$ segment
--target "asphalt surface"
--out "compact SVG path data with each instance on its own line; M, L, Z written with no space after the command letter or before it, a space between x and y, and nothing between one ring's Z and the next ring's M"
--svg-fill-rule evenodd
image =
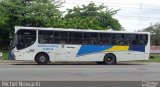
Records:
M135 64L131 63L127 63L115 65L107 65L87 64L60 64L40 65L36 65L35 63L29 64L20 63L16 64L16 63L13 64L7 63L3 64L0 64L0 81L160 81L160 63L148 63L150 64L144 63L145 64L141 63Z

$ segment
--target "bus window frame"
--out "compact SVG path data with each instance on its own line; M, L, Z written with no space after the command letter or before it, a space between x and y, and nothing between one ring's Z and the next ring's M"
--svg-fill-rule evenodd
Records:
M34 43L35 45L35 43L37 39L37 30L31 30L23 29L19 29L16 33L16 37L17 43L16 41L16 46L15 46L17 50L22 50L27 48L33 45ZM22 30L30 31L34 31L35 33L35 35L31 34L31 36L35 36L35 39L33 43L29 45L27 46L23 46L23 49L22 47L20 48L18 47L19 43L20 45L18 32ZM24 45L25 45L25 44L24 43Z

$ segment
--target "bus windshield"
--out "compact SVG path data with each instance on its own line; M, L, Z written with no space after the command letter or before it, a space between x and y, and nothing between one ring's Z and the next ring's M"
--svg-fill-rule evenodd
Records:
M20 50L28 47L35 43L36 39L36 30L29 30L21 29L17 31L16 36L17 40L16 41L16 46L18 50Z

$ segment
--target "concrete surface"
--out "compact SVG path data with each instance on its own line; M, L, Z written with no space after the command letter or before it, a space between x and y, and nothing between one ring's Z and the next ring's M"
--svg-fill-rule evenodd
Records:
M135 64L131 63L121 63L117 65L107 65L87 64L60 64L40 65L36 65L36 63L24 63L18 62L20 63L4 63L0 64L0 81L147 81L145 80L152 81L160 81L160 63L148 63L150 64L144 63L139 63Z

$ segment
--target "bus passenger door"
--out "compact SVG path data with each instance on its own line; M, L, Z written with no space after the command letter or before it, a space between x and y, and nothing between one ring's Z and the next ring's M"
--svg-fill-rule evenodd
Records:
M19 50L18 49L15 53L16 57L16 60L34 60L33 54L34 50L35 49L28 47L30 48Z
M21 51L17 50L13 52L15 53L14 54L16 58L16 60L24 60L22 59L23 57L23 53Z
M29 30L21 29L17 31L17 43L16 47L17 49L17 53L20 53L17 55L19 59L17 60L34 60L33 54L35 47L35 45L34 45L36 42L36 30Z

